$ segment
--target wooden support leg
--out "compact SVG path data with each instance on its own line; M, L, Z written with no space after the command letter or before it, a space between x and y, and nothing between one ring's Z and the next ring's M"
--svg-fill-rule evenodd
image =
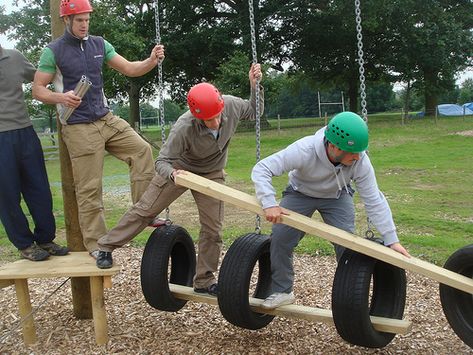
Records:
M96 341L98 345L105 345L108 341L108 331L106 315L104 301L103 276L94 276L90 278L91 294L93 315L95 332Z
M18 303L19 311L21 317L23 321L22 325L23 329L23 336L25 344L34 344L37 340L36 331L33 318L31 315L26 319L23 320L32 310L30 299L27 279L15 279L15 286Z

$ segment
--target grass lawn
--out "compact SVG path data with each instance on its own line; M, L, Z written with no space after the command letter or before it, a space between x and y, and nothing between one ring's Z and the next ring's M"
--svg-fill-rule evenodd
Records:
M440 265L457 249L473 242L473 165L470 159L473 154L473 117L409 120L404 126L399 119L387 114L370 116L370 141L369 154L375 168L379 186L389 201L401 241L413 255ZM104 174L104 204L108 227L112 227L130 204L127 166L111 156L106 156ZM255 161L255 137L253 133L238 133L232 140L227 168L227 184L245 192L254 193L249 173ZM266 156L286 146L302 136L313 134L322 124L316 118L312 127L305 118L299 127L265 130L261 132L261 158ZM240 235L254 231L255 216L227 205L224 239L227 247ZM175 223L183 225L196 240L199 228L196 209L191 197L184 195L171 206L171 215ZM59 242L65 242L65 232L59 164L58 160L46 162L54 201L54 211L57 222ZM331 245L323 239L313 236L306 236L299 245L298 251L315 255L333 253ZM0 259L15 259L18 255L7 238L0 224ZM356 197L357 215L357 234L363 235L367 225L362 202ZM148 228L132 242L143 246L152 230ZM286 176L273 179L278 191L282 191L288 181ZM145 134L153 141L160 142L160 130L151 130ZM263 233L270 233L270 224L263 223ZM469 131L470 135L457 134Z

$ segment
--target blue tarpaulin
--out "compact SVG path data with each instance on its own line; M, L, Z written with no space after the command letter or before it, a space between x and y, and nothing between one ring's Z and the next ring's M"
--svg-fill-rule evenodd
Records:
M446 116L461 116L465 114L466 115L473 115L473 110L465 106L465 107L459 105L453 104L443 104L437 106L438 112L439 115Z
M471 103L466 103L462 105L462 106L467 108L473 111L473 102L469 102Z

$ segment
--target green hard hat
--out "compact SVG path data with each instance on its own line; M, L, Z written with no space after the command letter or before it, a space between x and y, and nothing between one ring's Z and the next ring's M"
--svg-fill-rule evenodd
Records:
M358 115L352 112L343 112L334 116L327 125L325 132L325 136L329 142L333 144L341 150L353 153L358 153L364 151L368 148L368 127L365 121Z

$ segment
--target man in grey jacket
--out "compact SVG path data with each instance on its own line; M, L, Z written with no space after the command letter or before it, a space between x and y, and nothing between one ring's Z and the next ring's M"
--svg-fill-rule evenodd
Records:
M33 261L41 261L52 255L68 255L68 249L53 242L56 231L55 219L52 210L52 199L41 144L28 115L22 86L24 82L32 82L35 72L35 68L20 52L14 49L4 49L0 45L0 112L0 218L9 239L15 247L19 250L22 257ZM21 200L22 196L34 221L34 231L30 229L28 220L21 207Z
M327 126L317 131L315 135L302 138L280 151L258 162L253 169L252 175L257 197L261 203L267 220L273 223L270 252L271 256L272 293L262 304L262 308L273 309L282 305L294 303L295 298L293 292L294 273L292 256L294 249L305 233L281 223L281 215L287 214L289 210L311 217L315 211L319 212L325 223L352 233L355 231L355 210L353 200L354 191L350 184L353 180L359 192L368 216L383 237L384 245L408 257L408 252L399 242L389 206L383 194L378 188L373 167L368 156L365 152L368 146L368 127L361 117L351 112L344 112L335 116ZM276 200L276 192L272 185L272 177L281 175L288 172L289 182L279 205ZM338 260L343 252L343 247L334 245Z
M142 197L121 219L116 227L98 241L100 251L97 260L98 268L110 268L113 263L111 252L116 248L124 245L139 233L163 210L188 189L174 185L174 178L178 174L188 171L224 184L224 168L227 162L228 146L240 120L254 120L256 113L255 91L260 89L260 96L263 101L262 87L256 88L257 81L262 75L260 64L252 64L249 73L251 92L250 101L228 95L222 96L213 85L206 83L196 84L188 93L188 102L189 110L181 116L171 130L167 140L161 150L155 165L157 173ZM217 284L214 274L217 270L222 243L221 234L223 219L223 202L192 190L193 196L198 208L201 227L198 244L198 255L194 285L194 291L213 295L217 295ZM265 105L261 104L261 112Z

